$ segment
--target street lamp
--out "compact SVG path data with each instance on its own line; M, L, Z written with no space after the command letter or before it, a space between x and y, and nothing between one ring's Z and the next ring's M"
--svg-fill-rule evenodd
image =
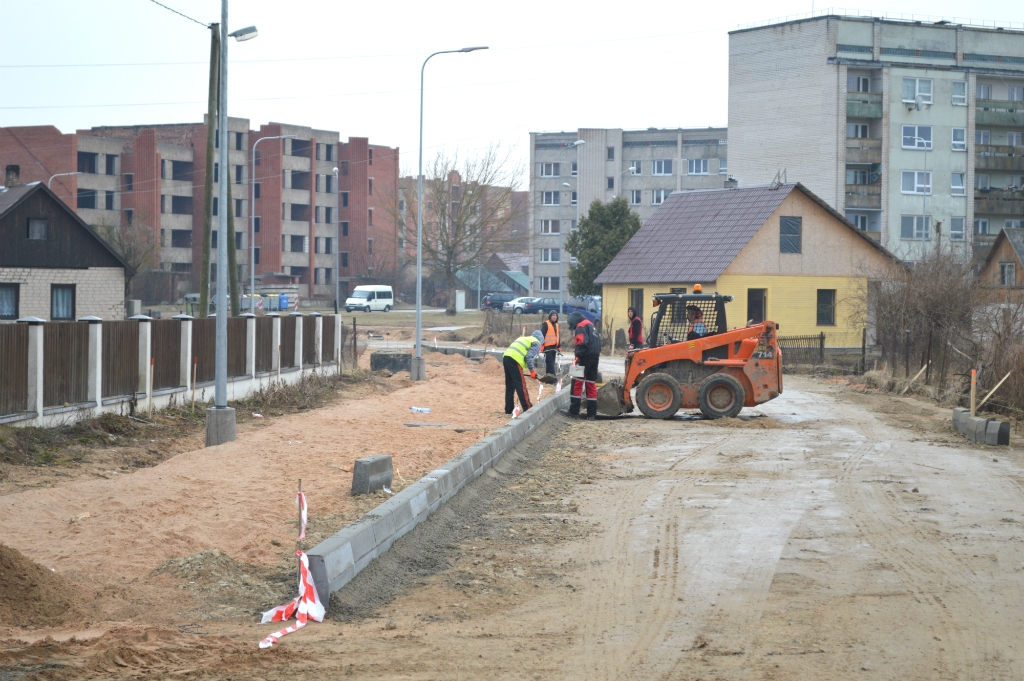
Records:
M339 172L338 167L334 167L333 172L335 179L335 192L336 196L335 217L336 230L335 249L336 260L335 277L336 288L335 309L335 313L340 315L341 306L340 297L340 267L341 263L340 254L340 239L341 235L340 220L340 195ZM339 355L337 360L340 373L340 365L341 359Z
M50 177L47 184L48 189L52 188L51 187L52 180L57 177L66 176L70 176L79 174L79 170L74 172L61 173L57 174Z
M430 54L424 61L421 68L421 85L419 135L419 150L417 204L417 255L416 278L416 315L415 356L412 362L412 380L425 380L425 363L422 357L422 246L423 186L423 129L424 107L424 87L425 67L432 57L440 54L455 53L466 53L479 50L490 49L485 46L477 46L451 50L441 51Z
M272 136L259 138L254 143L251 164L250 185L251 183L250 226L251 230L250 237L250 303L249 311L254 313L253 298L255 291L255 198L255 180L256 148L259 143L265 140L278 139L294 138L296 135L283 135L281 136ZM235 33L252 29L252 34L245 38L239 37L238 40L247 40L256 35L255 27L250 27L246 29L241 29Z
M564 315L565 308L562 260L562 253L564 249L563 225L564 221L564 213L561 200L559 200L559 290L560 304L559 309L560 315ZM579 139L571 144L562 146L559 150L559 176L561 175L562 161L562 153L567 149L571 148L575 149L586 143L584 140ZM562 186L572 188L569 183L563 182Z
M220 28L218 132L220 137L219 152L220 171L218 185L218 228L217 285L214 407L207 410L206 446L212 446L236 439L235 411L227 406L227 301L229 297L228 252L229 238L234 239L227 221L228 207L228 178L229 174L228 143L227 88L228 63L227 54L227 38L232 37L240 41L252 39L259 34L253 25L228 34L228 0L221 0L221 17Z
M615 180L613 184L619 184L619 194L623 193L622 192L621 182L619 178L624 174L629 173L632 175L633 168L628 168L620 172L616 175ZM618 194L612 196L613 199L617 198Z

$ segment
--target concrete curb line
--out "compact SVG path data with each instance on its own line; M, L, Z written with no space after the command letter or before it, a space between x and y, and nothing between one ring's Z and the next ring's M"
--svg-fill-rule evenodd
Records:
M1009 422L999 421L991 418L971 417L968 408L953 408L953 425L956 430L966 436L968 440L981 444L994 446L1009 445L1010 426Z
M318 593L325 605L328 599L327 594L338 590L350 581L375 558L387 551L395 541L410 531L477 477L550 417L569 404L569 389L564 389L550 398L541 402L523 415L472 445L452 459L307 552L311 574Z

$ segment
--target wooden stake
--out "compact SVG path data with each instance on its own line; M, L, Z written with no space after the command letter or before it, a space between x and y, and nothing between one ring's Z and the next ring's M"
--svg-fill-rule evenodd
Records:
M1008 379L1012 372L1012 371L1007 373L985 397L981 401L977 406L979 410L1002 384Z
M151 365L148 380L149 385L148 386L148 413L150 418L152 418L153 404L153 389L154 381L155 357L151 357Z
M301 535L302 527L302 513L301 502L298 509L298 532L297 536ZM302 480L300 477L298 480L298 494L301 495L302 491ZM296 544L297 550L302 551L302 541L297 538Z
M909 388L925 371L930 364L930 361L923 366L920 370L910 381L900 394L902 395L906 393Z
M197 363L198 359L195 355L193 365L192 388L192 397L191 401L192 403L191 407L192 413L194 416L195 396L196 387L197 369Z
M977 370L972 368L971 373L970 402L970 416L972 417L976 416L976 398L977 376Z

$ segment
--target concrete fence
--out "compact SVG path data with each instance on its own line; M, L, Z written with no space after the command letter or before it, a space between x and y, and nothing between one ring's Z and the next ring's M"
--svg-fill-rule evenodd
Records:
M18 385L9 385L11 380L0 381L0 424L48 427L109 412L118 413L125 411L129 402L135 401L137 412L164 408L173 403L206 402L213 398L212 372L204 371L196 380L200 359L212 356L214 335L194 333L195 320L186 314L158 322L141 314L127 321L137 327L129 333L97 317L85 317L76 322L48 322L32 316L18 320L18 327L27 328L27 352L9 352L4 370L7 379L16 379ZM229 321L234 327L229 335L229 400L244 399L271 381L298 382L304 374L338 364L333 358L341 357L342 323L340 315L303 314L295 312L283 317L275 312L260 318L261 333L257 334L257 318L251 313ZM104 330L118 353L104 352ZM69 376L77 379L71 389L67 385ZM323 349L324 338L335 345ZM282 329L290 336L282 339ZM324 334L325 324L332 329Z

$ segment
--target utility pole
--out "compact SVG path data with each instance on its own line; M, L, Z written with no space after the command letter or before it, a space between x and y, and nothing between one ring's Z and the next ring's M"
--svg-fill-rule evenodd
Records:
M213 175L215 164L215 134L217 114L219 67L219 24L211 24L211 48L209 82L207 124L206 168L204 187L204 213L201 254L200 290L199 319L205 318L209 312L210 247L211 249L212 219Z

